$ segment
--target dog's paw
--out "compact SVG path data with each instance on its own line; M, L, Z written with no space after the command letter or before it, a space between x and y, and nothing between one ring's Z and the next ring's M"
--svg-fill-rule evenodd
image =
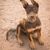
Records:
M22 42L18 44L21 46L24 46L24 43Z
M42 42L39 42L40 45L44 45L44 42L40 41Z
M40 45L44 45L44 42L42 40L38 40L38 42Z
M20 46L23 46L24 44L24 42L20 39L18 39L18 42Z
M34 42L30 42L30 46L31 50L34 50L35 49L35 45Z

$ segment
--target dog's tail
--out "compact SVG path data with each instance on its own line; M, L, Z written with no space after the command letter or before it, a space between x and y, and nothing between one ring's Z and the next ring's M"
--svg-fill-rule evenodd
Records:
M6 36L6 40L8 40L9 35L10 35L15 32L16 32L16 29L11 29L7 31Z

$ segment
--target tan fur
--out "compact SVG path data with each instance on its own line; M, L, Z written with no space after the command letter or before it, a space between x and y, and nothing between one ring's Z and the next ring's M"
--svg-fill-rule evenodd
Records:
M24 42L21 40L22 38L20 38L20 35L22 31L23 34L26 34L29 40L30 47L33 49L35 48L34 39L33 38L35 37L33 36L35 33L37 33L37 38L36 35L35 36L36 38L35 39L37 39L39 43L39 44L43 44L40 38L41 38L41 26L37 26L34 28L32 27L32 28L25 28L28 27L30 25L26 26L27 22L30 22L28 20L25 19L25 20L22 20L22 22L20 22L19 26L20 25L18 29L18 35L17 35L18 37L17 37L19 41L22 41L22 43L20 42L21 45L23 45ZM37 23L35 22L34 24ZM19 29L19 28L21 28ZM18 36L19 35L19 36ZM21 35L22 36L22 35Z
M29 44L32 49L36 48L35 47L34 39L33 40L34 36L34 34L37 33L37 38L34 38L37 39L39 43L39 44L43 44L41 40L41 23L40 18L39 20L37 13L38 15L38 10L39 6L37 2L33 0L31 0L31 1L33 5L33 6L28 4L25 0L20 0L22 4L24 9L25 9L27 16L28 16L27 19L22 19L19 23L19 24L16 29L16 34L17 32L16 36L17 34L17 39L19 44L22 45L25 43L23 42L21 37L23 36L21 35L22 33L27 35L25 36L27 36L29 40ZM29 8L30 8L30 9L29 10ZM36 9L33 9L34 8ZM32 14L33 14L33 15L32 16ZM35 34L35 36L36 36L36 35Z
M33 4L33 7L32 7L32 5L31 6L25 0L20 0L22 3L28 17L26 20L22 20L22 22L20 22L20 25L23 26L21 27L21 30L28 34L27 35L30 43L29 43L31 48L35 48L35 44L34 44L33 36L32 36L35 32L37 32L37 39L39 41L40 44L43 44L40 39L41 38L41 27L40 26L41 26L41 23L38 17L36 14L38 14L38 9L39 9L39 6L38 3L35 1L34 0L31 0L32 3ZM27 26L26 25L27 25L27 22L29 22L30 21L33 22L33 26L34 26L34 28L32 27L32 28L26 28ZM38 26L35 25L35 27L34 24L36 23ZM23 30L22 30L22 27L23 27ZM32 8L34 7L35 9ZM33 13L34 15L32 15ZM31 18L33 16L33 18ZM35 21L34 19L36 19ZM34 12L32 13L32 12ZM19 31L20 32L20 30ZM19 37L18 37L20 39ZM29 8L30 8L30 9ZM31 10L32 9L32 10ZM31 14L30 14L31 13ZM37 17L36 16L37 16ZM34 18L35 17L35 18ZM33 20L32 19L33 19ZM32 20L32 21L31 20ZM33 21L34 20L34 21ZM20 26L19 26L20 27Z

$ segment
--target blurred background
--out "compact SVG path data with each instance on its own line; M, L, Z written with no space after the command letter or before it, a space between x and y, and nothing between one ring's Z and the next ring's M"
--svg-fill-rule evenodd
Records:
M24 45L23 47L20 47L18 44L16 39L15 38L10 41L6 41L6 33L9 29L13 28L14 30L21 19L27 17L26 14L26 13L23 7L21 2L18 0L0 0L0 50L31 50L29 47L28 40L25 40L26 39L28 38L25 38L24 40L25 44ZM39 44L36 44L36 49L34 50L50 50L50 0L34 0L39 3L39 9L38 16L40 19L42 24L41 28L42 26L42 33L41 31L42 35L42 39L44 42L44 46L40 46ZM28 3L31 4L30 0L27 0Z

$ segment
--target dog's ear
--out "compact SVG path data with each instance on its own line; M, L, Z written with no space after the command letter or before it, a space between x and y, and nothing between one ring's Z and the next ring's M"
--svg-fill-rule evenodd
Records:
M20 0L24 8L26 8L28 5L27 1L23 0Z
M38 13L39 8L39 4L34 0L31 0L32 5L33 4L35 14L36 13Z
M32 4L36 1L32 0L31 0Z
M39 5L35 0L31 0L31 2L32 4L37 6L39 9Z

